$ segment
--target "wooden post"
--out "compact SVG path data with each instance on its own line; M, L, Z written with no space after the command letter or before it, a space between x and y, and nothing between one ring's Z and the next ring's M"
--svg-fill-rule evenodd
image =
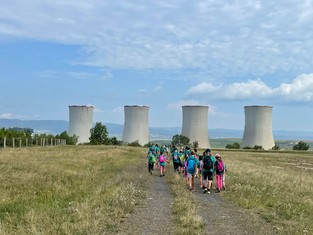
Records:
M12 137L12 147L15 148L15 139L16 138Z
M4 148L6 148L6 136L4 136Z

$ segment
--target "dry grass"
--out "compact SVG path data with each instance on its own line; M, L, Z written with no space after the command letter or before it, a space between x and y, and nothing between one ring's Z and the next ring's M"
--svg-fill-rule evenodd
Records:
M0 234L100 234L116 231L121 218L132 211L135 206L145 195L143 188L144 181L141 171L142 167L143 149L137 148L117 148L101 146L78 146L74 147L50 148L36 148L10 149L0 150Z
M260 151L218 151L221 153L229 171L226 181L230 193L222 194L228 199L245 208L250 208L255 210L262 215L264 219L273 224L277 232L283 234L313 234L313 212L313 153L311 152L296 152L292 151L288 152Z
M170 184L172 191L174 195L174 201L172 206L173 210L175 226L175 234L202 234L203 230L203 226L204 224L202 218L198 214L198 210L200 206L197 203L195 197L192 193L187 190L187 186L182 176L172 172L173 173L168 173L169 177L167 177L167 180Z

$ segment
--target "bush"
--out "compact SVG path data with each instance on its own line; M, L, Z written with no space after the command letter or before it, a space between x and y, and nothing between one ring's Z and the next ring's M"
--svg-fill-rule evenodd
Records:
M276 145L272 147L272 150L280 150L280 146Z
M253 149L256 150L263 150L263 147L259 145L254 145Z
M190 141L191 140L187 137L182 135L178 135L178 134L172 137L172 145L188 145Z
M126 144L129 146L136 147L141 147L141 146L138 141L137 139L136 141L134 141L130 143Z
M236 142L232 144L228 144L224 147L227 149L240 149L240 144L237 142Z
M192 143L193 148L198 148L199 146L199 142L197 140Z
M293 146L293 150L298 150L307 151L309 149L309 145L306 143L302 141L299 142L295 145Z
M245 146L245 147L242 148L244 149L251 149L253 148L249 146Z

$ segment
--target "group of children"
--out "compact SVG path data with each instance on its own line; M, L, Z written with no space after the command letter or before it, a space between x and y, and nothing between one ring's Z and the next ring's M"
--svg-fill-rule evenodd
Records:
M184 175L186 183L189 187L189 191L195 191L195 179L198 178L199 180L200 186L203 190L203 193L211 193L213 178L216 177L216 191L219 192L226 189L225 180L225 175L227 171L226 166L222 160L220 154L216 153L214 157L209 148L204 151L202 155L198 154L197 148L191 150L189 146L178 149L177 147L173 146L170 148L163 146L160 149L157 144L153 144L148 151L148 170L151 175L153 173L155 163L160 169L160 177L165 176L165 168L166 164L171 162L173 163L174 171L180 174Z

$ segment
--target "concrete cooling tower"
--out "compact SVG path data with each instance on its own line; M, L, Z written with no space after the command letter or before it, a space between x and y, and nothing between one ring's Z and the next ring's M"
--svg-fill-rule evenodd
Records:
M141 145L146 145L149 141L149 134L148 117L149 107L147 106L139 106L135 105L133 106L124 106L124 126L122 138L123 141L129 143L136 141Z
M191 106L187 105L189 106L182 106L183 115L182 134L184 136L190 137L189 138L191 143L195 142L193 141L198 141L199 147L202 148L206 148L210 147L209 143L208 124L208 106Z
M94 106L81 106L71 105L73 106L69 106L69 128L68 132L69 136L73 136L74 134L79 137L78 138L78 143L85 143L89 142L90 132L90 130L93 126L93 114Z
M253 147L256 145L262 146L266 150L272 149L273 146L275 146L272 129L272 106L244 106L245 114L245 126L244 133L241 145L243 147L250 146L248 147Z

